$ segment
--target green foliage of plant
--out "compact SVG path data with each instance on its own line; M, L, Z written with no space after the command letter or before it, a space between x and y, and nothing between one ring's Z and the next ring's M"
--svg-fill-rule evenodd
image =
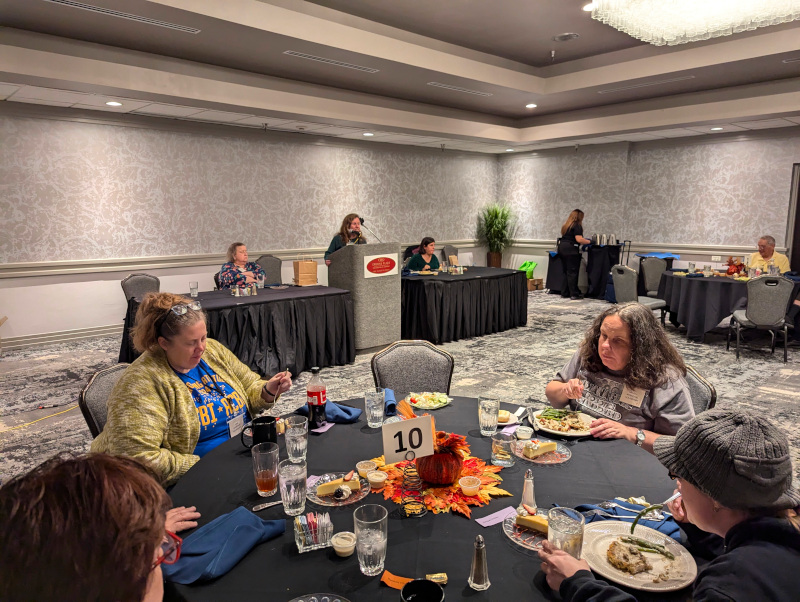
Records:
M480 244L487 247L490 252L502 253L506 247L510 246L516 226L516 218L509 207L500 205L495 203L482 208L478 214L477 233L477 238Z

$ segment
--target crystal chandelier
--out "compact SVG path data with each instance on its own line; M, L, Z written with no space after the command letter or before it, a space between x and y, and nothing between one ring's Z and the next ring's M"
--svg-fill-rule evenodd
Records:
M607 24L636 38L657 46L674 45L709 39L800 19L800 0L593 0L592 18Z

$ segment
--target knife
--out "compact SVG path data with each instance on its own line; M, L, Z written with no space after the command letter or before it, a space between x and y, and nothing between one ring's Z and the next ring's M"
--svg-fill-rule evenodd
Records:
M270 502L259 504L255 506L251 509L254 513L264 509L278 505L284 504L282 500Z

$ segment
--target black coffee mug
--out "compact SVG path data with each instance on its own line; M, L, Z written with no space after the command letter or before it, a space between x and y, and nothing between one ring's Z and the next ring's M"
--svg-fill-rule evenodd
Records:
M404 602L443 602L445 599L445 594L443 589L438 583L425 579L417 579L407 583L401 590L401 600Z
M247 448L251 448L255 445L266 442L278 443L276 417L264 416L255 419L251 422L245 425L240 435L242 444ZM245 439L250 439L249 444Z

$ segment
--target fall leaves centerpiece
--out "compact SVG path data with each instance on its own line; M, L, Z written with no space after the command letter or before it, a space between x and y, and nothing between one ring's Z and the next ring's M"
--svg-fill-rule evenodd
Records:
M416 463L417 472L424 482L421 496L427 509L435 513L454 511L470 517L471 513L470 506L480 506L487 505L493 496L510 496L510 493L497 486L503 479L496 474L502 469L498 466L488 465L482 460L470 456L470 447L463 435L434 430L434 454L411 461ZM387 480L383 492L385 498L400 503L402 495L403 470L409 462L405 461L386 466L382 456L373 460L378 464L378 469L387 473ZM478 494L474 496L464 496L458 484L458 479L464 476L474 476L479 478L481 483ZM405 419L415 418L416 414L407 402L401 401L398 405L398 414Z

